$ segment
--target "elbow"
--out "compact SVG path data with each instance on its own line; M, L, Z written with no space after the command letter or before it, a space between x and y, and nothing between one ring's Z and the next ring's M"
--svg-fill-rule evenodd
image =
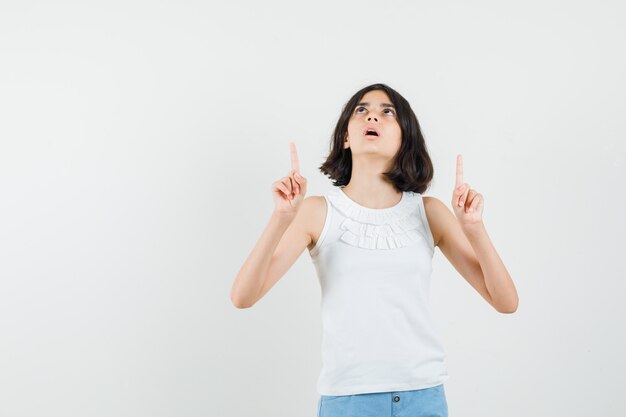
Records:
M512 304L502 307L497 308L497 310L499 313L506 314L512 314L516 312L518 307L518 301L517 301L513 304Z
M235 308L240 309L246 308L245 304L238 300L233 300L235 299L231 298L231 303Z
M233 306L238 309L244 309L252 307L254 304L254 302L250 302L241 298L231 293L230 299Z
M516 312L516 309L512 308L514 309L502 309L498 310L499 313L504 314L512 314Z
M234 307L235 307L238 309L246 309L252 307L253 304L244 303L240 302L233 301L231 300Z
M244 309L249 308L252 306L250 305L238 303L232 302L233 306L238 309Z

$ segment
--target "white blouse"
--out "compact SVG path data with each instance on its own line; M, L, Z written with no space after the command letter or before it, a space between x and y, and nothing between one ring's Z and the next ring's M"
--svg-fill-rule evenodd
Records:
M431 319L429 292L434 242L427 220L421 193L404 191L400 202L391 208L375 209L364 207L349 198L342 189L337 187L326 195L327 215L320 237L310 252L321 285L322 351L322 366L317 385L319 395L341 395L421 389L440 385L448 379L444 351L438 332Z

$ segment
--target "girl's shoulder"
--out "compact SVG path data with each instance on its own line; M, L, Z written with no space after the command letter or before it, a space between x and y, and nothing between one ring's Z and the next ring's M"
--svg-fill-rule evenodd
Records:
M436 247L438 245L446 230L445 230L450 221L450 214L452 214L452 218L455 218L450 209L438 198L430 196L422 196L423 198L424 209L429 227L431 231Z

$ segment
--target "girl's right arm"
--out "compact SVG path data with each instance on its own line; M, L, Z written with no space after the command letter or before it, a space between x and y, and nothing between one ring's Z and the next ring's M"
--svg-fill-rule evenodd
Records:
M273 268L275 276L278 267L281 276L310 242L311 238L305 228L304 223L308 209L304 213L300 213L300 206L310 206L310 204L302 204L306 193L306 179L299 174L299 165L295 146L292 142L291 151L292 169L288 175L280 179L272 184L272 193L275 203L275 208L268 223L259 239L241 268L233 284L230 295L232 304L238 308L250 308L268 289L266 284L269 271ZM281 253L288 253L289 263L282 255L280 265L271 268L275 252L280 243ZM276 276L270 287L277 281Z

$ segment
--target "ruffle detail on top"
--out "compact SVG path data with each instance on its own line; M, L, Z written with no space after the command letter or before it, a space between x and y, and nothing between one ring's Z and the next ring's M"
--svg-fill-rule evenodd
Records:
M353 246L368 249L393 249L408 246L424 238L421 229L420 209L418 203L415 199L421 197L420 195L409 191L404 193L400 202L394 206L382 209L373 209L361 206L352 200L341 189L335 189L328 197L336 209L345 216L339 227L343 232L339 238L344 242Z

